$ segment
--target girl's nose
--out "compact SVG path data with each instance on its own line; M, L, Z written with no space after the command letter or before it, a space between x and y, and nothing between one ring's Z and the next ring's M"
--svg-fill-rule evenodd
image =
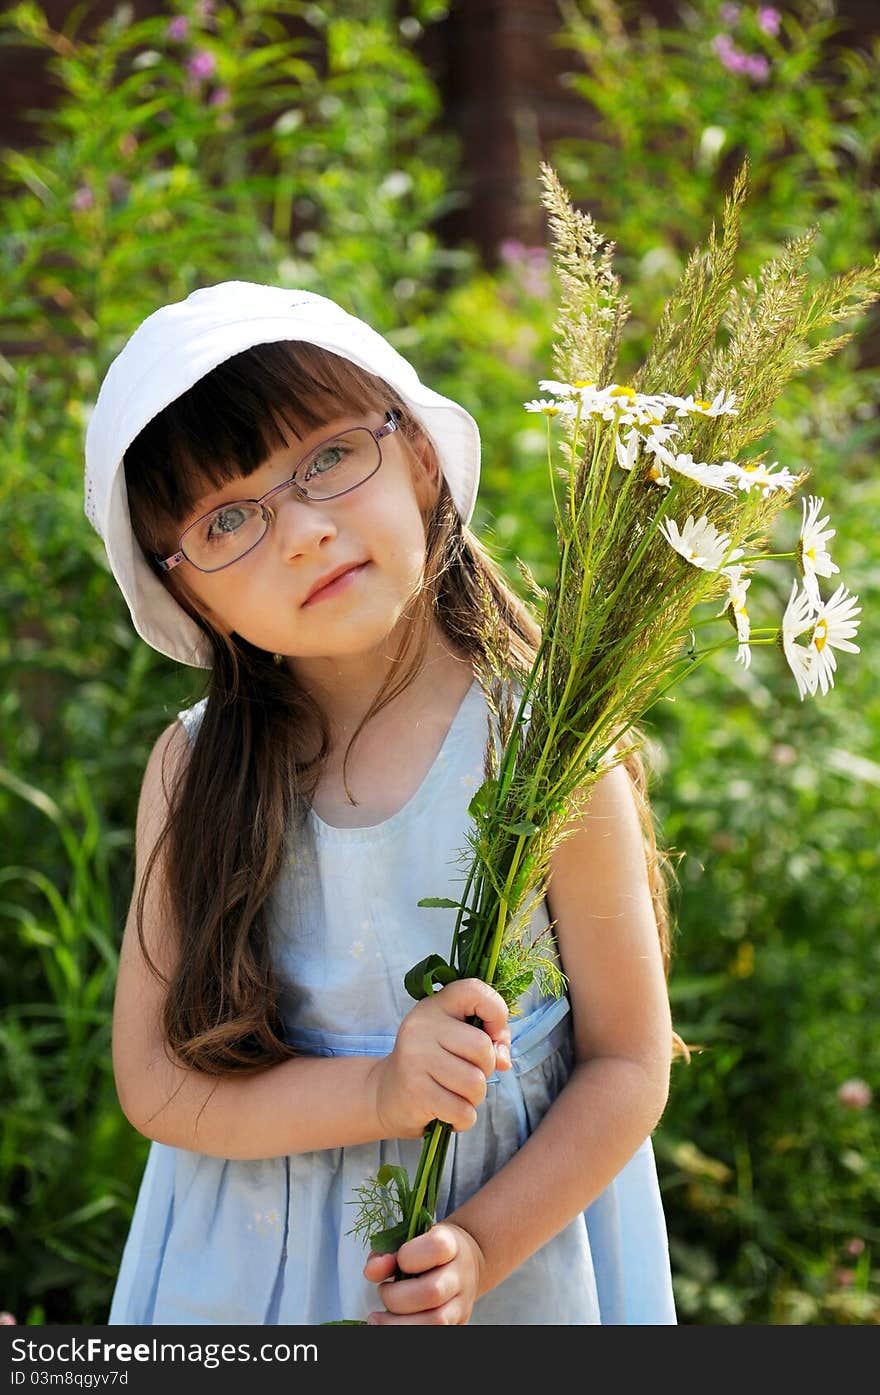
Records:
M276 545L281 548L284 556L289 558L313 551L324 539L335 537L337 530L329 505L330 501L304 500L293 487L280 493L269 506L274 516L274 521L270 526Z

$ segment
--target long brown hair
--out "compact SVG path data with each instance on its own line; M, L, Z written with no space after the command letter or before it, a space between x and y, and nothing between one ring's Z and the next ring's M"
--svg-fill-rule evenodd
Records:
M142 931L146 887L160 852L167 842L168 903L179 935L179 957L165 995L163 1025L167 1044L181 1062L213 1076L261 1068L296 1054L282 1039L278 983L272 966L266 904L296 831L301 825L330 751L330 732L321 709L286 667L236 634L224 635L212 626L177 570L161 575L167 587L204 632L213 652L202 722L180 778L169 792L169 813L140 888L136 919L142 952L156 975L163 977L149 956ZM219 365L150 422L125 453L124 466L133 530L148 559L175 550L181 521L207 491L255 470L273 449L287 444L282 425L311 432L344 412L398 411L402 433L417 450L437 461L424 430L384 382L336 355L306 344L285 341L252 347ZM485 659L485 595L492 600L515 669L528 673L540 644L540 626L530 606L513 591L491 553L462 521L438 467L439 492L426 521L426 558L422 580L410 603L397 661L350 741L344 761L368 720L409 686L424 663L433 617L447 638L474 661ZM637 751L625 761L638 803L665 970L670 966L670 923L667 888L669 861L657 847L645 762Z

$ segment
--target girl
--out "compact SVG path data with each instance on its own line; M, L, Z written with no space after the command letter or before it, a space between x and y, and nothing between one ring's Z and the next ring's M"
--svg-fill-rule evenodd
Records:
M609 770L554 858L549 893L535 902L531 933L553 928L567 994L548 998L533 983L510 1020L502 998L479 980L458 981L414 1005L402 983L411 965L450 944L453 912L417 907L421 896L459 896L471 800L497 720L475 672L486 642L486 606L507 637L513 672L528 672L540 642L537 624L469 528L480 473L478 428L464 408L429 389L383 337L327 299L304 291L234 281L203 288L147 317L108 369L86 432L86 505L140 635L162 654L209 671L206 695L161 733L146 766L137 818L135 887L120 956L113 1022L113 1066L122 1110L152 1142L109 1313L110 1324L311 1324L363 1318L378 1324L674 1324L665 1227L650 1138L666 1104L673 1037L666 987L668 932L662 872L638 764ZM433 1228L388 1256L368 1256L352 1227L357 1190L388 1161L415 1173L424 1126L437 1117L454 1127Z

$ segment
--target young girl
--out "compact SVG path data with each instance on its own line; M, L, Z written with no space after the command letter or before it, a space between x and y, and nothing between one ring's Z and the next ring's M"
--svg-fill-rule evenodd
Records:
M668 933L662 873L638 760L609 770L553 859L548 895L535 899L532 933L552 927L567 994L547 997L533 984L510 1017L501 996L480 980L457 981L416 1004L403 989L406 971L430 952L448 953L455 913L417 906L423 896L459 897L466 876L468 808L498 723L474 668L484 652L487 595L518 673L528 672L540 639L537 623L468 526L478 489L479 431L466 410L428 388L385 339L323 296L234 280L198 290L148 316L109 367L86 433L86 513L100 535L138 633L163 655L209 670L206 695L159 735L145 770L137 818L135 888L122 944L113 1020L113 1064L122 1111L152 1142L108 1317L111 1324L316 1324L355 1318L381 1324L668 1324L675 1320L665 1227L650 1138L666 1104L673 1036L666 988ZM358 1190L387 1161L415 1174L424 1126L437 1117L453 1126L434 1227L388 1256L368 1256L353 1228Z

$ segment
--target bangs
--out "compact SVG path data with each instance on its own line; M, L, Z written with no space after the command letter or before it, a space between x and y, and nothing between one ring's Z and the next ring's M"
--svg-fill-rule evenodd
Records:
M341 416L399 407L399 401L386 383L332 352L295 341L281 341L252 347L223 362L163 410L138 435L126 452L123 460L133 528L145 552L174 548L179 524L206 494L258 469L269 456Z

